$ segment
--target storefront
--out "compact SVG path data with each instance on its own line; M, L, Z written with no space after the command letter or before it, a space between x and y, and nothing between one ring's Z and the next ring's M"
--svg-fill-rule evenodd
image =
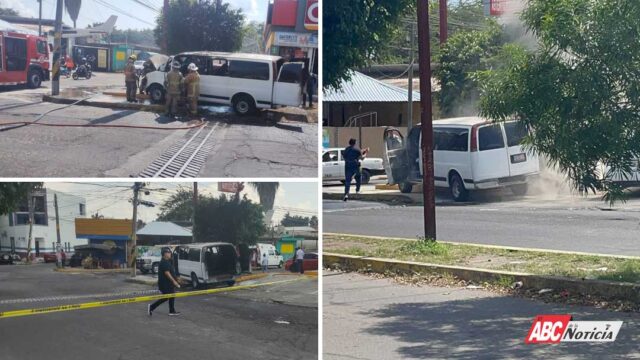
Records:
M76 252L81 252L86 256L91 256L103 268L118 268L125 267L128 262L128 255L131 251L131 245L132 221L125 219L109 219L75 218L76 236L80 238L88 239L88 244L83 246L76 246Z
M319 8L318 0L275 0L269 6L264 35L265 47L267 53L274 55L278 55L291 60L296 59L308 59L310 70L317 74L318 70L318 6Z

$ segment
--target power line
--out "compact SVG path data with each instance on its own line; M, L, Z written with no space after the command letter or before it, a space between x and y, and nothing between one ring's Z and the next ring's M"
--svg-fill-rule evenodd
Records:
M97 3L101 5L119 13L123 15L139 21L146 24L151 26L155 26L155 25L139 18L132 15L124 11L115 6L105 2L106 1L100 0L93 0Z

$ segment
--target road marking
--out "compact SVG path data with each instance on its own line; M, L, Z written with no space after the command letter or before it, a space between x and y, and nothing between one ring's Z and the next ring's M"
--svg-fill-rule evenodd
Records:
M353 210L357 211L364 210L368 210L387 209L397 207L403 207L401 206L368 206L364 207L357 207L345 208L333 209L323 210L323 213L331 213L348 211Z
M114 305L135 303L142 302L147 302L160 299L177 298L202 295L229 292L273 285L298 281L308 277L300 277L294 279L282 280L258 284L234 286L235 287L200 290L170 294L165 294L144 296L101 301L76 304L63 305L39 308L15 310L0 312L0 319L34 315L66 311L78 310L103 307Z

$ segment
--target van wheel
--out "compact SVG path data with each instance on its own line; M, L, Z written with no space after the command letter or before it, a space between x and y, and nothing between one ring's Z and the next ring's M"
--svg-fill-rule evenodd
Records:
M236 282L235 280L230 280L232 281L227 281L226 284L230 287L234 286Z
M401 192L402 193L410 193L412 192L413 184L409 182L404 182L399 184L398 185L399 189Z
M42 82L42 78L40 72L40 71L34 69L30 70L29 69L27 80L28 78L28 84L27 82L28 87L34 89L34 88L38 88L40 87Z
M278 268L282 268L283 267L283 263L281 260L278 265Z
M200 287L200 285L199 281L195 273L192 273L191 276L191 280L192 286L195 290L196 289Z
M366 169L363 169L361 172L361 183L364 184L368 184L370 181L371 176L370 172Z
M140 269L140 270L142 274L147 274L148 272L148 270L143 268Z
M454 201L458 202L462 202L468 200L468 191L465 189L464 184L460 176L456 173L451 176L450 180L450 184L449 184L452 197L453 197Z
M151 270L153 274L157 274L158 273L159 265L158 263L154 263Z
M253 98L247 95L237 95L233 100L233 107L235 112L240 115L248 115L252 114L256 112L256 107L255 102Z
M520 184L511 186L510 188L514 195L518 196L522 196L526 195L528 188L528 184L524 183L526 184Z
M160 86L156 84L150 86L148 91L147 92L147 93L150 97L150 99L153 103L158 104L163 102L165 94L163 88Z

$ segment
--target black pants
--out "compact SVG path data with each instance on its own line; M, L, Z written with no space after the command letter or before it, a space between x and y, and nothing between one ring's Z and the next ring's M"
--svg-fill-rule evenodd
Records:
M353 177L355 177L356 183L356 191L357 193L360 189L361 183L361 175L360 168L359 166L355 167L351 167L347 166L346 168L345 166L345 195L348 195L350 191L351 182Z
M136 96L137 86L136 81L126 81L126 91L127 101L136 101Z
M308 107L311 107L313 102L313 92L308 90L307 91L306 93L303 93L303 106L306 105L308 99Z
M300 274L303 274L304 272L303 264L303 260L299 259L297 261L296 259L298 269Z
M160 299L155 302L151 305L151 311L153 311L160 305L168 300L169 302L169 309L170 313L174 313L176 312L174 307L175 299L173 297L168 299L166 298ZM164 294L170 294L175 293L175 291L172 287L171 289L160 289L163 295Z

